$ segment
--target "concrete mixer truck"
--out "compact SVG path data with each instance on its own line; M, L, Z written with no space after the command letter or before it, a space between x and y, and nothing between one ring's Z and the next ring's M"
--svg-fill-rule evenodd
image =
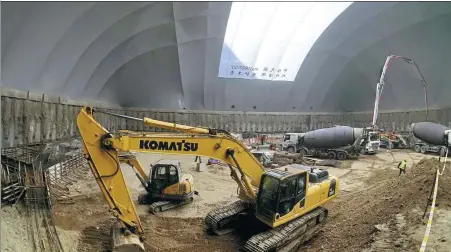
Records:
M419 122L417 123L413 123L411 126L412 133L415 141L415 151L420 152L424 154L428 152L437 153L443 157L447 155L451 155L451 129L443 125L435 123L429 122Z
M315 156L317 157L324 156L330 159L335 159L342 160L346 159L350 156L356 156L364 152L377 152L379 143L377 138L375 146L369 145L371 139L369 139L369 133L363 128L354 128L346 126L336 126L336 127L320 129L303 133L287 133L284 137L283 149L289 152L297 152L306 155Z

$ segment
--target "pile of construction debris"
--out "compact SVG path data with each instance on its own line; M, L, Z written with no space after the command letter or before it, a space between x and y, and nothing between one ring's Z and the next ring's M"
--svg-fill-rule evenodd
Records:
M39 143L1 149L2 181L1 195L2 197L2 207L7 205L16 205L16 209L23 205L23 216L27 232L23 242L32 244L33 251L37 252L46 251L64 251L54 224L53 218L51 197L65 197L68 191L67 186L72 183L76 182L75 175L83 175L83 171L87 171L86 161L83 157L80 150L81 144L80 140L74 139L69 140L49 143ZM7 245L1 248L13 248L15 240L9 240Z
M300 164L312 166L317 166L315 165L321 166L340 167L341 163L340 161L336 160L324 160L306 157L302 156L303 155L298 153L276 152L273 157L273 163L280 165L278 166L283 166L293 164Z
M2 170L1 176L2 182L2 188L1 192L2 200L2 205L15 204L19 202L22 198L26 198L32 194L37 190L43 190L41 194L46 195L46 178L44 178L44 174L52 170L52 174L56 174L58 169L59 175L64 170L75 170L70 167L66 169L54 168L55 165L75 165L85 166L84 160L81 154L81 141L78 139L70 139L63 141L59 141L51 143L38 143L6 148L1 148L1 152L2 162L1 160ZM42 196L45 198L48 196Z
M89 170L89 166L86 160L83 156L81 152L69 158L50 167L46 170L46 174L49 184L50 194L53 199L63 203L63 202L71 204L74 203L73 197L77 196L81 196L81 194L74 195L74 193L70 191L69 187L77 183L79 180L84 179Z
M29 145L7 148L3 148L1 151L2 179L2 188L1 192L2 196L2 205L15 204L25 195L26 187L30 186L30 181L35 181L39 179L33 177L35 176L35 169L37 164L42 164L44 161L41 154L46 147L42 144L32 144L34 145ZM28 179L31 175L32 180Z

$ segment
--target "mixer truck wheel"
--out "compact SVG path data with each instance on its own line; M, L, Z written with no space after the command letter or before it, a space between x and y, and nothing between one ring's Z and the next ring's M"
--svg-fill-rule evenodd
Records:
M303 156L306 156L308 154L307 151L308 150L302 149L301 149L299 153Z
M424 154L426 153L426 146L422 146L421 149L421 153Z
M421 152L421 146L419 145L415 145L415 150L418 154L419 153Z
M328 158L326 159L336 159L336 153L334 151L330 151L328 152L326 157Z
M368 154L363 147L360 151L360 155L367 155Z
M341 151L337 153L337 159L339 160L343 160L347 159L347 153L342 151Z
M439 153L439 154L441 157L445 157L446 153L446 149L444 148L440 148Z
M294 153L295 151L294 152L294 147L291 147L291 146L287 149L288 153Z

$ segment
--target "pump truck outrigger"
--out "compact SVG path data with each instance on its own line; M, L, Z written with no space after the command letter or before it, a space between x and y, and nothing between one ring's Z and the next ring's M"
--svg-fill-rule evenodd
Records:
M329 175L327 171L300 165L286 166L266 171L259 162L249 151L245 145L224 130L188 126L154 120L150 118L136 118L95 110L90 107L84 107L78 115L77 122L82 138L84 154L87 160L111 211L118 221L112 230L113 238L113 249L123 251L144 251L143 238L143 229L120 168L120 162L127 160L130 151L152 153L204 156L220 160L229 165L231 176L238 185L239 200L230 205L218 208L207 214L205 221L206 227L219 236L232 230L243 215L263 223L266 228L251 237L244 245L244 251L271 251L296 249L304 239L318 229L328 215L324 204L338 195L339 179ZM178 131L183 133L150 133L123 131L116 135L111 134L96 121L93 115L94 111L139 121L148 126ZM139 167L136 172L142 179L146 175ZM119 156L118 151L128 153Z

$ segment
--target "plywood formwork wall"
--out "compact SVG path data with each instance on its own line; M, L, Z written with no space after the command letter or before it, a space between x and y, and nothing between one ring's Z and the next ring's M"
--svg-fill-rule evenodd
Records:
M354 127L364 127L369 125L371 120L371 112L341 113L284 113L205 111L191 111L183 110L177 111L140 108L123 108L108 104L100 103L88 103L94 106L103 108L116 113L140 118L149 117L160 120L195 126L213 127L235 132L281 133L286 132L300 132L339 125L346 125ZM82 106L88 102L72 101L66 98L2 88L1 104L2 116L2 147L8 147L37 142L59 140L79 135L76 124L76 117ZM401 111L381 112L378 121L378 126L401 131L407 131L410 123L426 120L425 111ZM162 131L159 129L145 127L138 122L132 121L126 121L122 119L98 113L96 117L104 127L113 132L119 129L125 129L141 131ZM445 109L431 109L427 119L451 127L451 108Z

